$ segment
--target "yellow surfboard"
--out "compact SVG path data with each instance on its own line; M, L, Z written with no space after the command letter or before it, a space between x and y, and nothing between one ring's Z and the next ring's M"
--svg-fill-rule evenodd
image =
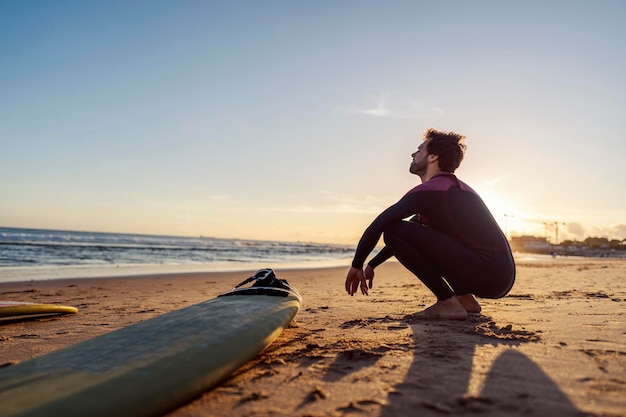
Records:
M49 314L73 314L78 312L77 308L69 306L52 304L43 304L23 302L7 301L0 301L0 318L5 317L23 316Z
M0 416L7 417L25 416L128 417L159 416L190 401L226 378L234 371L257 355L276 339L292 320L301 306L301 296L283 280L277 279L271 269L265 269L230 291L207 301L158 316L19 364L0 369ZM251 287L242 286L255 280Z

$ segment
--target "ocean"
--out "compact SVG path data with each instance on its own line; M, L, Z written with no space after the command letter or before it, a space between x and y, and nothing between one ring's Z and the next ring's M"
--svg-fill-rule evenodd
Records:
M354 246L312 243L264 241L202 237L185 237L31 229L9 228L0 228L0 282L48 279L132 275L153 273L242 271L266 268L304 268L349 265L355 250Z

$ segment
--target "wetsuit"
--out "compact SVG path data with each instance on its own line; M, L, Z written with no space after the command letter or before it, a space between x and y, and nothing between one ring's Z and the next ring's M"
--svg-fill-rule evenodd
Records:
M513 285L515 278L515 265L508 241L477 193L451 173L440 172L427 181L411 190L398 202L381 213L365 231L358 245L352 266L361 269L383 233L386 246L368 263L373 269L393 256L424 283L442 301L454 295L472 294L484 298L500 298L507 294ZM403 220L412 217L410 221Z

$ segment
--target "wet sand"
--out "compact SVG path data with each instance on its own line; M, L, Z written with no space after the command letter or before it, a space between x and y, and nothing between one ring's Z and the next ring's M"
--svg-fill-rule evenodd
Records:
M436 321L416 322L406 317L435 302L428 290L397 263L391 262L378 268L371 295L349 297L343 288L347 268L275 271L301 291L305 303L290 327L265 351L217 387L167 416L432 416L453 415L476 416L625 416L626 408L626 259L560 259L518 263L518 279L510 295L499 300L479 299L484 311L461 322ZM73 305L79 308L79 314L49 318L0 320L0 367L11 365L169 311L210 299L251 275L239 272L176 274L135 277L39 281L0 284L0 299Z

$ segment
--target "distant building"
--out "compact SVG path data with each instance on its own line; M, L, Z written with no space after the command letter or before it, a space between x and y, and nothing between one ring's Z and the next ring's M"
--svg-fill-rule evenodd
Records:
M553 249L551 244L547 240L546 238L542 238L533 236L518 236L510 238L510 244L513 251L521 252L540 253L551 253Z

